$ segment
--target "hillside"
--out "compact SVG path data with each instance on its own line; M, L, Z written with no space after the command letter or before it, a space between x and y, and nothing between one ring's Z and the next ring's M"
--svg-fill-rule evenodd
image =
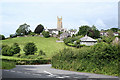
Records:
M5 44L10 46L14 43L18 43L21 49L20 53L22 54L23 52L24 54L23 49L24 45L29 42L34 42L36 45L38 49L37 53L39 50L42 50L46 53L47 57L51 58L54 54L54 52L56 52L66 47L68 47L63 43L58 43L56 42L57 38L52 37L48 38L33 36L35 37L20 37L8 39L2 41L2 44Z

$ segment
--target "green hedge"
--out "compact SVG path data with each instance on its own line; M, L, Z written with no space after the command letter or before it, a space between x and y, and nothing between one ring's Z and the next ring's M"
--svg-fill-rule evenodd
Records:
M16 65L28 65L41 64L50 64L51 62L51 60L49 59L3 59L1 60L7 61L11 61L16 63Z
M57 54L53 56L51 61L52 65L52 67L60 69L70 70L84 72L96 73L101 74L117 76L120 76L120 71L119 64L120 66L119 60L120 62L119 58L120 59L119 57L120 53L118 53L118 50L120 49L120 46L119 49L118 48L117 46L113 46L109 44L105 43L100 43L98 44L97 44L91 47L83 47L78 50L64 49L63 50L58 52Z

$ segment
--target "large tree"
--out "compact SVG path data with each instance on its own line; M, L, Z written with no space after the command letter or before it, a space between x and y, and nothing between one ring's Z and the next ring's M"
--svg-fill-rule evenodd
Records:
M32 30L29 29L30 25L28 25L25 23L21 25L20 25L18 29L16 30L16 34L19 35L25 35L30 34L28 33Z
M113 28L109 29L112 30L114 32L118 32L119 29L117 28Z
M88 26L87 25L79 27L78 35L86 35L91 28Z
M87 35L93 38L99 38L100 37L100 33L98 29L97 30L96 26L93 25L92 27L87 26L83 26L79 27L78 35L83 35L83 36Z
M34 33L40 34L44 29L44 26L41 24L40 24L35 28Z

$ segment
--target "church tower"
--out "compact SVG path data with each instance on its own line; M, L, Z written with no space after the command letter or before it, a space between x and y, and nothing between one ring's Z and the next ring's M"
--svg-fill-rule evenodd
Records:
M61 30L62 28L62 15L60 19L57 15L57 30Z

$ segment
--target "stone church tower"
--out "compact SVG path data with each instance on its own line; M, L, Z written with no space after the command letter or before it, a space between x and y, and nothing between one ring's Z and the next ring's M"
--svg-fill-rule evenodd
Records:
M62 15L60 19L57 15L57 30L62 30Z

